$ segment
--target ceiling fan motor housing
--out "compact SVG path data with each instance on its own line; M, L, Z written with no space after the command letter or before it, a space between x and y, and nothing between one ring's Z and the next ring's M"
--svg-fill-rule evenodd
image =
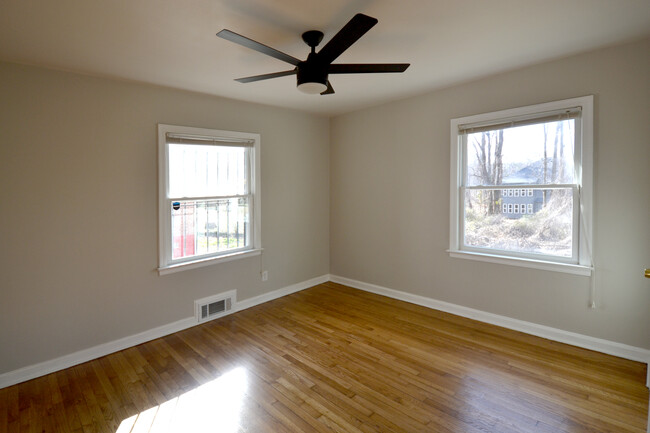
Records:
M318 83L326 85L328 78L328 65L318 61L317 54L311 53L306 61L300 62L297 66L297 84L300 85L306 83Z
M298 63L298 85L305 83L316 83L327 84L327 65L321 63L310 54L306 61Z

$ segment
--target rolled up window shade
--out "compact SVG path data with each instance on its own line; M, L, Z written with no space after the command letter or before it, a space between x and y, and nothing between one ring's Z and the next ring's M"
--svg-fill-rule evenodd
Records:
M574 107L572 108L539 113L523 116L519 116L509 119L505 119L501 118L497 120L467 124L462 124L458 125L459 135L491 131L517 127L565 120L579 118L581 115L581 107Z
M236 147L253 147L256 141L249 139L238 139L230 137L218 137L194 135L186 135L167 133L166 136L166 142L169 144L181 144L204 145L218 145Z

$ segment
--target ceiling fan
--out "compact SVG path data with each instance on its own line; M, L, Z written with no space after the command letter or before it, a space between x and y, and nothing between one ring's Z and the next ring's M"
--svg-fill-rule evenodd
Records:
M333 64L331 63L360 38L377 23L377 19L358 13L317 53L315 49L322 41L323 33L316 30L311 30L302 34L302 39L311 49L307 59L302 61L292 56L226 29L220 31L217 36L291 64L296 67L291 70L239 78L235 80L244 83L252 82L291 75L297 75L297 88L305 93L326 95L335 93L333 88L328 78L328 74L385 73L403 72L411 65L407 63L381 64Z

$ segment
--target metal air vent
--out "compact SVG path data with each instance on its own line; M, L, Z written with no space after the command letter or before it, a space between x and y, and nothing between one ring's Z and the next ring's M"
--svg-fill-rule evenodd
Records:
M228 292L200 299L195 301L195 313L197 320L199 323L215 319L223 316L227 314L231 311L236 298L236 291L233 290Z

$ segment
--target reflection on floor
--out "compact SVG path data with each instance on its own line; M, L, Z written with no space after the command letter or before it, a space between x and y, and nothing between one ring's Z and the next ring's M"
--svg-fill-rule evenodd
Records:
M142 432L159 433L188 431L190 432L217 431L221 433L236 433L239 429L242 405L247 388L247 372L245 368L239 367L197 388L126 419L122 421L116 433Z

